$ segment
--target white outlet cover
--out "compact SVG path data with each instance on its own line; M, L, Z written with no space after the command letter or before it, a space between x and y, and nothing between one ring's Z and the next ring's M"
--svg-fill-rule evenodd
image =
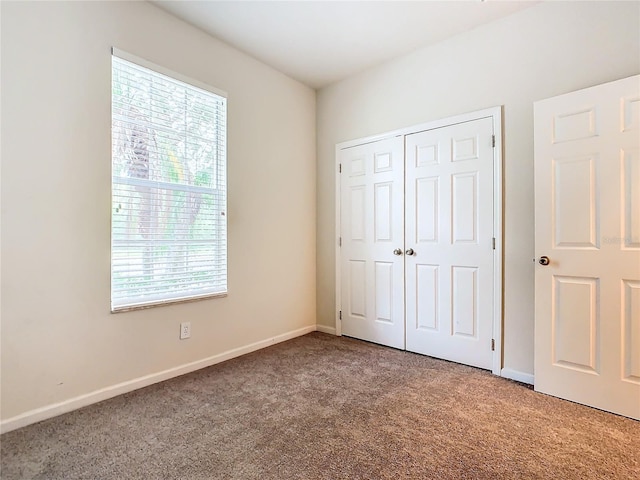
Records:
M186 339L190 338L191 334L191 326L190 322L182 322L180 325L180 339Z

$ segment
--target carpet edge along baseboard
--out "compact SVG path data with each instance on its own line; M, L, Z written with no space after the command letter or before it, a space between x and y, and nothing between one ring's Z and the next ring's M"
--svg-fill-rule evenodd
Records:
M233 349L199 360L109 386L56 403L28 411L7 419L0 421L0 433L4 433L51 418L142 388L204 368L295 338L317 330L326 331L315 325L310 325Z

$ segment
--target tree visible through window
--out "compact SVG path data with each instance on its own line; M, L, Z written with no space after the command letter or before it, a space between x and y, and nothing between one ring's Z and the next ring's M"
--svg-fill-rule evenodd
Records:
M111 307L113 311L129 308L226 293L226 97L163 74L120 57L126 56L114 51L112 58L112 176Z

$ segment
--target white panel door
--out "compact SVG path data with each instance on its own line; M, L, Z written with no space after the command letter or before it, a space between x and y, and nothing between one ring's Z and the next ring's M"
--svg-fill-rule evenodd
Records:
M340 206L341 240L341 272L342 334L404 350L404 260L402 256L404 220L404 161L402 136L344 149L340 151L341 175L341 202Z
M537 262L535 284L535 387L538 391L640 420L640 75L625 79L541 101L535 104L535 241Z
M406 136L406 258L406 348L411 351L487 369L492 369L493 290L494 238L493 183L493 120L489 117L413 134Z

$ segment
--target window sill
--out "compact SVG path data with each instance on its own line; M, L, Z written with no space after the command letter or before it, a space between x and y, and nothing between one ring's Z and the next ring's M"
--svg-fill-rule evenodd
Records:
M207 299L227 297L229 292L225 291L226 292L213 293L197 296L160 301L121 306L111 308L111 313L114 314L138 310L153 308L163 306L194 302Z

